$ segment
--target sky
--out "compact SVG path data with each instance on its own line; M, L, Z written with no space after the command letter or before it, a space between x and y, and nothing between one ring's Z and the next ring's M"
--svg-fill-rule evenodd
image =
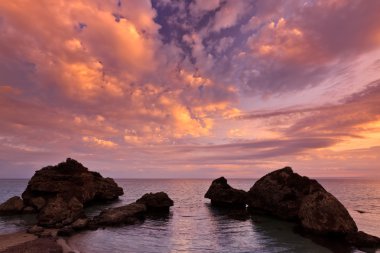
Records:
M78 160L90 169L115 178L213 178L223 176L230 178L256 178L281 167L290 166L298 173L312 177L380 177L380 0L185 0L181 1L159 0L13 0L0 2L0 178L29 178L38 168L63 161L68 157Z

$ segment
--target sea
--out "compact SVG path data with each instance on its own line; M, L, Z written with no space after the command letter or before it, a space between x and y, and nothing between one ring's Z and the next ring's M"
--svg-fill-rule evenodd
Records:
M108 205L89 207L86 211L89 216L97 215L104 208L124 205L133 202L146 193L164 191L175 201L168 216L163 218L147 219L142 224L83 232L68 238L68 244L79 252L88 253L102 253L106 252L121 253L198 252L246 253L251 252L292 252L313 253L336 252L340 251L310 238L304 237L295 231L294 224L264 216L257 216L245 221L231 219L226 213L210 206L210 201L203 197L211 183L212 179L117 179L117 183L124 188L124 194L118 201ZM380 237L380 179L319 179L320 183L343 203L357 223L359 229L373 235ZM35 222L33 215L25 216L0 217L0 234L10 233L23 230ZM18 180L0 179L0 203L13 196L20 195L26 187L28 180ZM234 188L249 190L256 180L252 179L229 179L228 183ZM354 249L343 251L355 253L363 251Z

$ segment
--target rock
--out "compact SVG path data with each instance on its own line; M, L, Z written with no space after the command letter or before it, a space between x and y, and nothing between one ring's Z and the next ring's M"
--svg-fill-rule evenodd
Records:
M82 230L87 228L88 224L88 219L86 218L80 218L78 219L74 222L71 224L71 227L75 230Z
M44 228L36 225L32 226L31 228L27 229L27 232L31 234L39 234L43 232L44 230Z
M121 195L123 195L123 189L116 184L112 178L103 178L99 173L90 171L80 163L69 158L65 161L55 166L49 166L37 171L31 179L22 195L24 204L35 208L38 212L38 224L49 227L57 227L68 225L80 217L83 213L83 207L95 202L103 202L117 199Z
M42 209L40 211L37 217L38 224L45 227L59 227L60 222L61 224L66 225L71 223L80 217L84 215L82 203L74 197L69 200L65 200L63 197L58 195L56 198L50 199L46 206Z
M301 204L299 212L299 217L302 227L307 230L320 234L346 234L355 232L358 230L356 225L354 221L344 206L331 194L325 191L319 191L304 197Z
M205 195L205 198L211 199L211 203L213 206L232 207L245 208L247 201L247 194L245 191L232 188L227 182L227 180L223 177L214 180Z
M88 171L88 169L78 162L69 158L66 161L55 166L49 166L37 171L36 172L29 182L27 188L22 195L24 202L37 208L41 207L42 202L39 197L44 199L45 201L59 194L66 199L71 199L71 197L76 197L83 205L93 201L98 201L113 200L118 198L118 196L123 195L123 189L116 184L112 178L103 178L99 173Z
M70 236L74 234L75 233L74 229L70 226L66 226L58 230L57 235L60 236Z
M380 238L373 236L361 231L358 232L347 234L346 240L352 245L359 248L380 248Z
M92 222L99 226L119 226L125 224L134 224L139 222L144 219L147 209L145 205L137 203L133 203L128 205L114 208L110 208L103 211L97 216L94 217Z
M326 192L324 188L315 180L312 180L306 177L303 177L293 172L290 167L285 167L285 168L272 172L259 179L248 192L248 207L251 212L257 212L272 215L279 218L289 220L297 220L299 219L298 215L302 200L306 196L318 191Z
M30 200L30 204L36 208L38 210L42 209L46 204L46 202L44 198L39 196L40 197L31 198Z
M33 240L12 246L0 252L5 253L57 253L62 253L64 252L62 248L56 241L54 238L40 238Z
M24 205L23 201L20 197L16 196L12 197L0 205L0 214L3 215L8 215L19 214L23 211Z
M23 210L22 212L25 214L29 214L37 212L36 211L33 207L29 206L26 206Z
M136 201L136 203L145 205L147 209L147 211L154 211L152 212L159 211L169 211L170 206L173 206L174 203L165 192L158 192L156 193L150 193L144 194L141 198Z

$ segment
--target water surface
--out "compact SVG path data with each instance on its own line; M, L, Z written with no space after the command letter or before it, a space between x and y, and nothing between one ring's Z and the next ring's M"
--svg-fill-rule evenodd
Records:
M314 252L323 253L332 251L293 232L294 224L261 216L245 221L241 221L230 219L221 211L211 207L208 200L203 198L212 180L194 179L170 179L166 180L127 179L116 182L124 188L125 194L118 201L110 206L118 206L133 202L147 192L166 191L175 203L168 217L160 219L147 219L144 223L126 227L101 229L94 231L83 232L70 238L69 243L80 251L89 253L112 252L132 252L136 253L143 252L236 252ZM345 179L333 180L320 180L321 184L334 195L346 206L358 225L359 229L380 237L380 180ZM12 196L21 194L27 185L27 180L0 180L0 200L3 201ZM23 229L31 220L19 217L0 218L0 234ZM228 181L233 187L248 190L253 184L255 180L249 179L232 179ZM87 209L88 215L96 215L104 206L98 206ZM366 212L361 214L355 210Z

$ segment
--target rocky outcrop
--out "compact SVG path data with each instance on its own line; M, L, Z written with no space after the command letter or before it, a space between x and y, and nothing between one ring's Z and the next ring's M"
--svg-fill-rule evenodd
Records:
M245 191L232 188L227 182L227 180L223 177L214 180L206 193L204 197L210 199L213 206L227 207L240 208L245 208L247 201L247 194Z
M49 199L48 203L41 209L37 216L38 225L46 227L61 227L65 225L70 224L79 218L84 216L83 205L76 197L72 197L71 199L67 200L62 197L58 195L54 198Z
M90 171L80 163L72 159L68 158L66 161L55 166L49 166L37 171L28 184L27 189L23 192L22 197L25 204L33 206L38 210L42 209L47 203L51 199L59 196L65 199L70 199L74 197L84 205L97 201L104 201L117 199L119 195L123 195L123 189L116 184L112 178L104 178L97 172Z
M252 213L262 213L274 216L283 219L297 221L303 231L323 236L325 235L343 238L344 241L356 247L380 247L380 239L362 232L358 232L357 226L347 210L333 195L328 192L315 180L295 174L289 166L285 168L272 172L259 179L248 192L248 210Z
M0 205L0 214L3 215L8 215L19 214L23 212L24 206L23 200L19 197L17 196L13 196L15 197L12 197L5 202Z
M134 203L123 206L105 209L98 215L90 219L83 217L78 219L70 224L64 226L58 230L58 235L63 236L69 236L78 231L90 229L91 230L95 230L101 227L117 226L130 225L142 222L147 217L152 217L147 214L159 215L161 216L166 214L173 202L166 193L162 192L150 193L144 195Z
M172 199L170 199L168 195L164 192L158 192L156 193L150 193L144 194L141 198L136 201L136 203L145 205L147 209L147 211L152 212L165 212L169 211L169 208L174 205L174 203Z
M327 233L338 234L336 233L346 234L358 231L356 224L344 206L331 194L325 191L319 191L304 197L301 203L298 216L300 220L301 225L304 229L320 234Z
M26 190L22 193L22 199L19 197L14 197L0 205L0 214L11 214L31 212L36 211L39 226L60 228L63 226L70 224L79 218L83 218L83 208L95 202L103 202L117 199L121 195L123 195L123 189L116 184L112 178L103 178L99 173L90 171L80 163L69 158L65 161L55 166L48 166L37 171L28 183Z
M119 226L127 224L128 225L137 223L143 220L145 216L147 209L144 204L133 203L128 205L114 208L110 208L103 211L97 216L94 217L93 222L98 226Z
M248 206L250 211L268 214L287 220L298 220L298 215L302 200L306 196L318 191L326 192L322 186L315 180L312 180L306 177L303 177L293 172L290 167L285 167L285 168L272 172L259 179L248 192Z

